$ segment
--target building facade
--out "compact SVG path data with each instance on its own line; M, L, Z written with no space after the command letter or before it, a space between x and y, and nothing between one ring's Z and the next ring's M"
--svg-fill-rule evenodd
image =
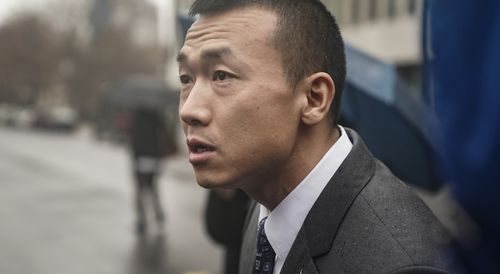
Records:
M355 47L372 56L395 65L404 67L412 65L416 63L420 63L420 45L421 27L422 0L324 0L324 2L337 18L341 27L344 38L346 42Z

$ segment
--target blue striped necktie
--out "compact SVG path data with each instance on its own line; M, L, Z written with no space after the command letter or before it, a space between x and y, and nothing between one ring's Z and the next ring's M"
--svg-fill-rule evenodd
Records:
M257 236L257 248L255 266L255 274L271 274L273 273L275 258L276 254L269 242L265 233L264 225L267 218L268 217L264 217L259 223L258 231Z

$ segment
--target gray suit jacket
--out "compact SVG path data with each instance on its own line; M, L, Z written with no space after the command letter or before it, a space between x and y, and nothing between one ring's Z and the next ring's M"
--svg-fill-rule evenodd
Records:
M344 273L360 274L365 273L446 273L440 245L448 239L446 234L437 220L425 204L404 184L398 179L380 162L372 156L356 132L346 129L353 144L352 150L322 192L307 216L292 246L281 272L282 274L309 273L337 274ZM248 216L245 229L240 264L240 274L252 274L255 257L257 220L259 208L254 205Z

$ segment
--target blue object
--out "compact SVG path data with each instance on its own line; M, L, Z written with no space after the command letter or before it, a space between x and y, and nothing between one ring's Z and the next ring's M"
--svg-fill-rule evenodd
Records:
M441 122L442 139L440 144L444 151L443 169L451 179L451 184L457 199L477 223L482 231L482 244L466 258L470 263L474 273L500 273L500 211L500 50L500 1L496 0L435 0L426 2L427 8L425 41L424 48L427 67L427 92L436 109Z

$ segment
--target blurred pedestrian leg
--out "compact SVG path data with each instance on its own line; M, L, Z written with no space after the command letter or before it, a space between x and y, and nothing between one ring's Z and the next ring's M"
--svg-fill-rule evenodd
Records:
M146 211L148 207L148 203L152 203L156 220L160 227L163 225L164 215L160 199L158 185L159 165L161 164L161 160L152 158L141 157L135 160L136 164L136 190L135 194L137 215L137 231L140 235L145 232L147 221Z
M161 230L165 218L159 193L158 178L161 173L162 161L165 155L165 148L174 144L167 144L172 138L167 138L167 126L158 111L139 108L134 112L130 135L130 140L136 184L136 192L135 194L137 217L136 229L138 234L145 234L148 221L148 213L154 214L157 225Z

